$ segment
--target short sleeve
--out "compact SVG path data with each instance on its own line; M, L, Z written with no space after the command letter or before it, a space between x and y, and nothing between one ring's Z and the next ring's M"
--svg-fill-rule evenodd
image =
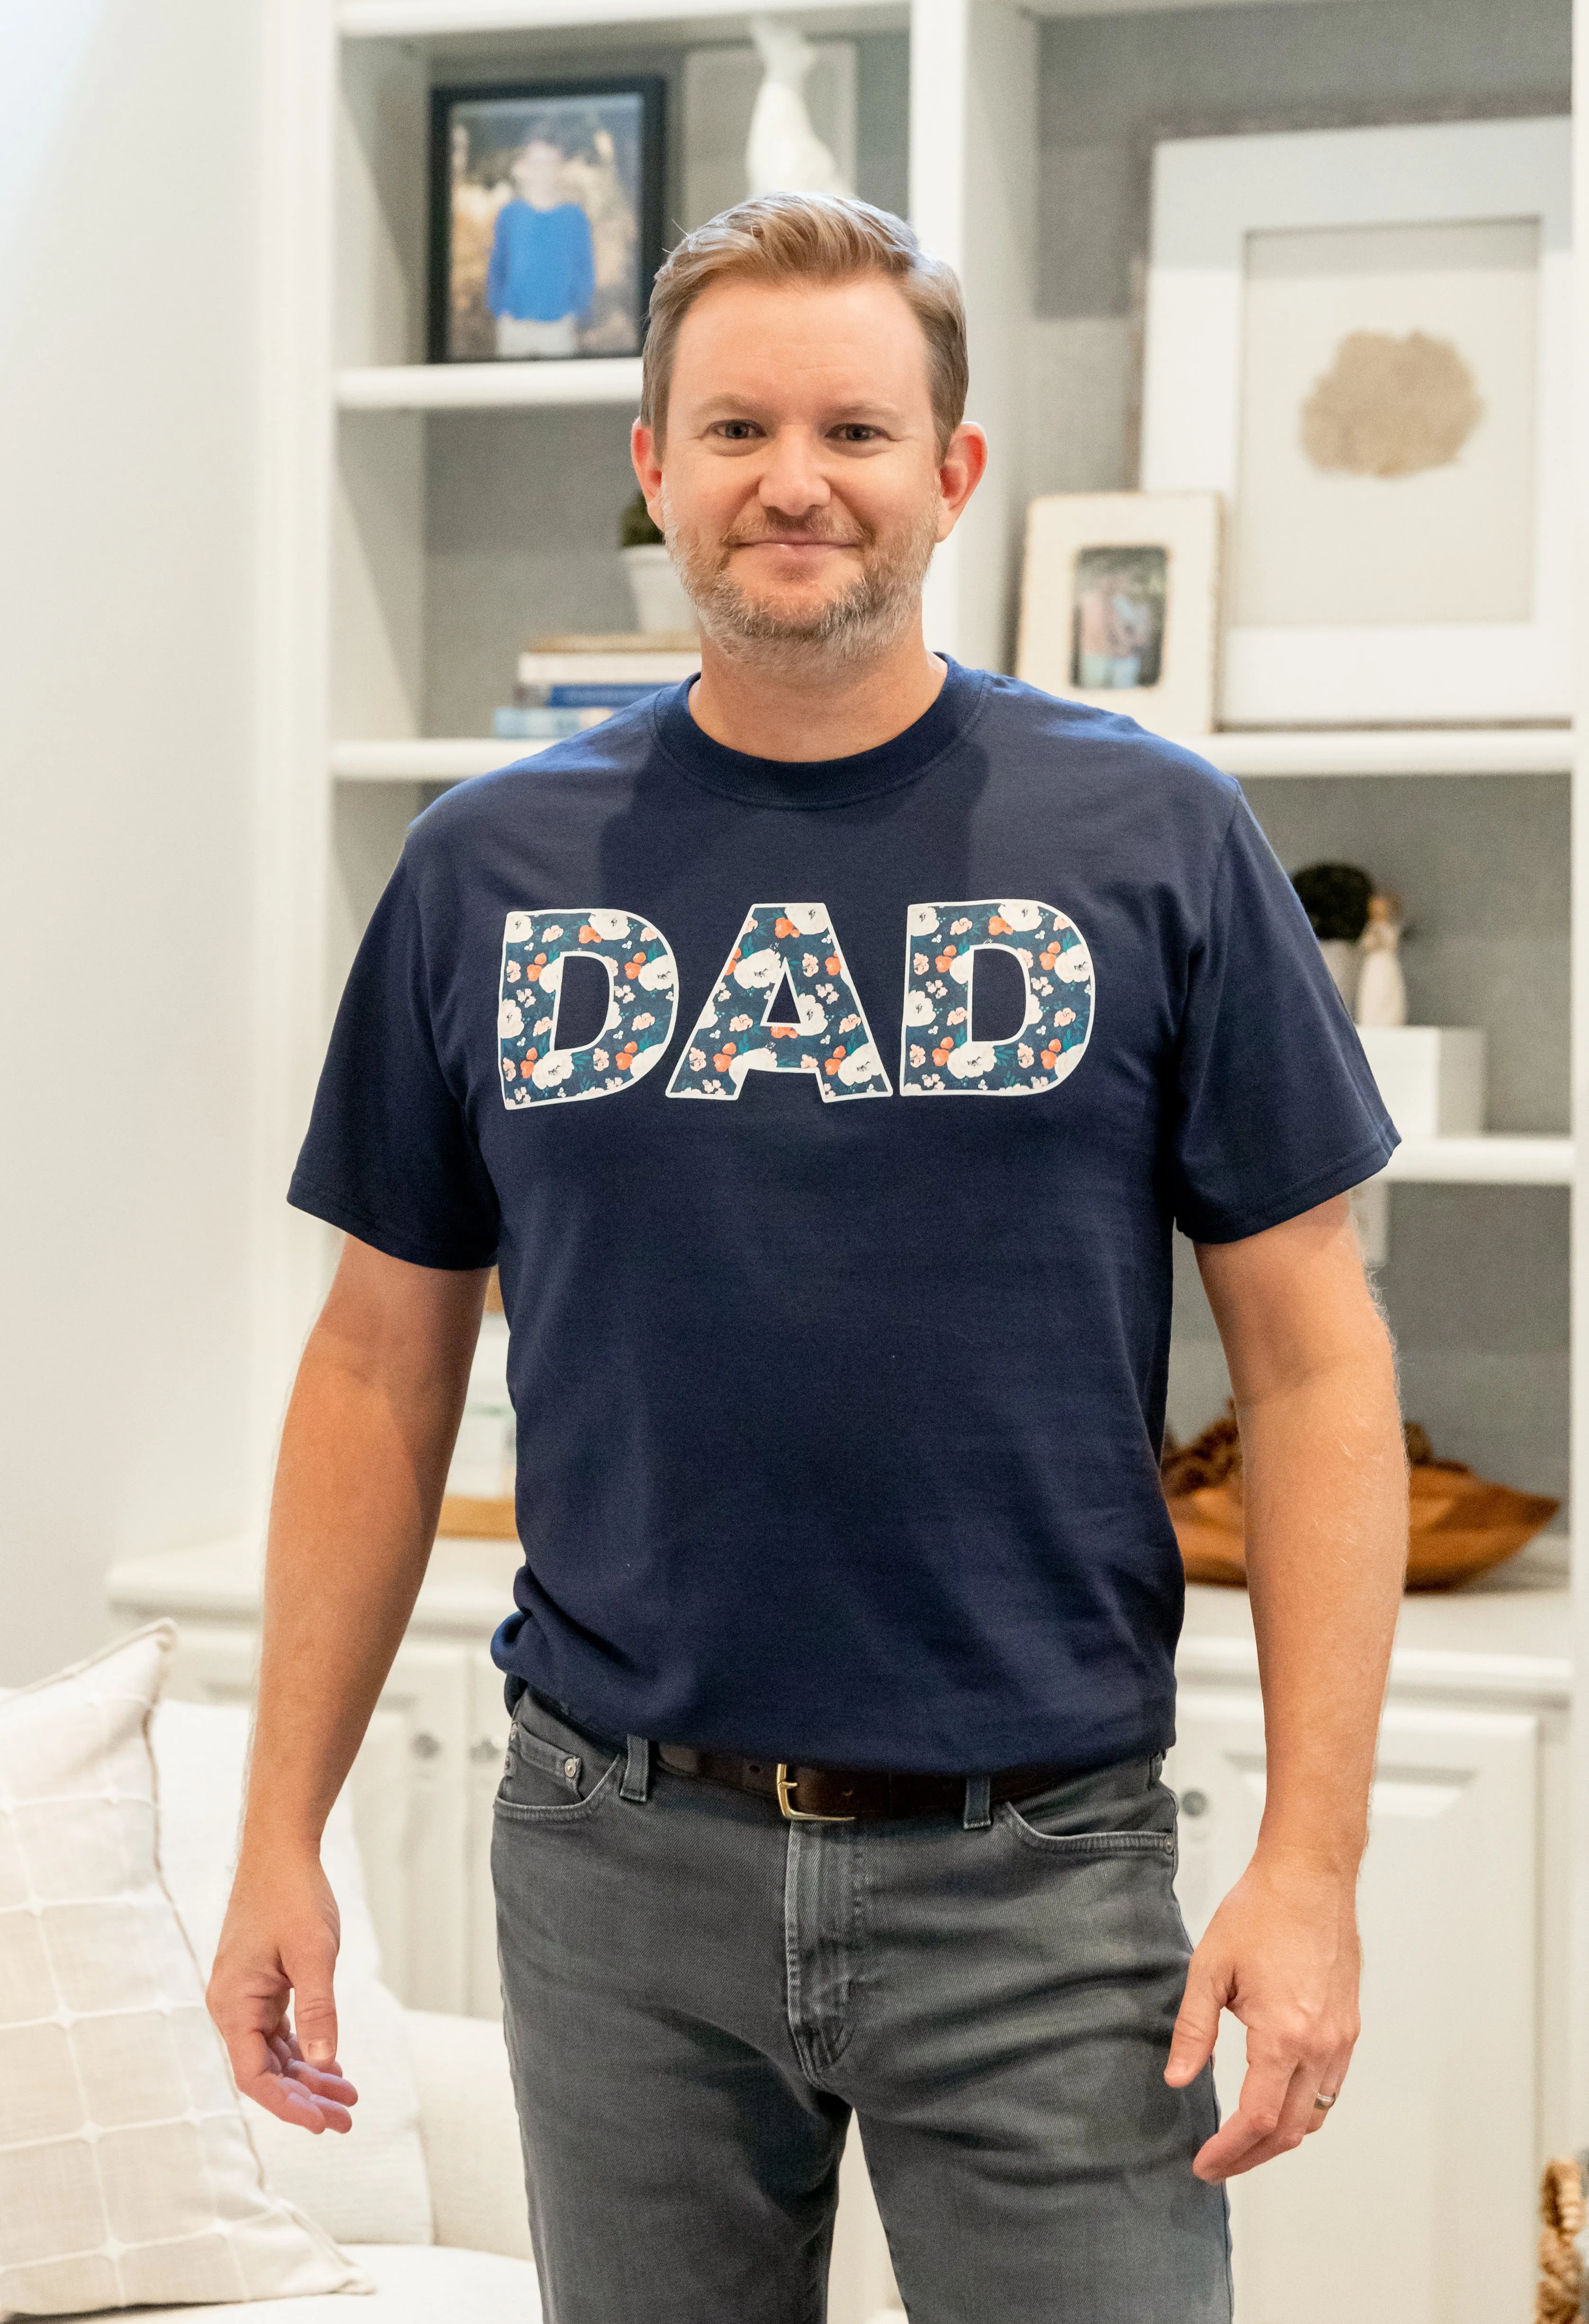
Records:
M1261 1232L1362 1182L1380 1169L1399 1143L1348 1011L1336 989L1299 899L1243 799L1238 802L1222 849L1206 935L1191 958L1170 1121L1169 1167L1171 1202L1178 1226L1196 1242L1224 1242Z
M433 1035L421 919L406 868L401 862L366 928L342 997L306 1137L289 1190L289 1202L393 1257L429 1268L463 1269L488 1266L497 1252L498 1211L494 1190L462 1105L445 1075Z

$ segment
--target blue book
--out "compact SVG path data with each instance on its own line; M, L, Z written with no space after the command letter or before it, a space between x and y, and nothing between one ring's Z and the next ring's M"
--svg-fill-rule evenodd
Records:
M633 683L571 683L549 685L544 691L548 708L570 709L602 707L622 708L648 698L663 685L670 685L676 681L670 679Z
M497 707L494 712L493 733L497 739L556 740L570 738L599 722L598 714L586 710L534 706L518 705Z

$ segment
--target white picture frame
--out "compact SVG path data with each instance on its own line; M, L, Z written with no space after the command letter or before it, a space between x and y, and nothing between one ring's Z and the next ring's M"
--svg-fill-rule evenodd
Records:
M1212 730L1215 695L1222 510L1219 495L1206 492L1115 493L1049 494L1032 502L1028 511L1016 674L1049 693L1122 713L1166 736L1202 736ZM1118 600L1124 617L1117 637L1087 634L1094 609ZM1130 574L1133 560L1145 570L1145 617L1135 620Z
M1234 726L1496 724L1566 720L1572 714L1570 125L1565 116L1218 137L1163 143L1156 149L1146 313L1141 475L1146 491L1213 490L1227 496L1226 619L1221 648L1220 723ZM1478 563L1489 524L1462 529L1458 493L1487 491L1517 545L1518 603L1501 605L1501 618L1280 618L1253 619L1243 575L1263 567L1259 550L1247 555L1241 481L1255 443L1271 441L1301 469L1300 429L1289 412L1243 410L1250 325L1260 308L1255 237L1333 234L1349 249L1353 229L1401 229L1404 253L1423 235L1503 235L1533 221L1532 332L1474 331L1479 388L1490 347L1529 364L1532 434L1523 442L1515 377L1501 383L1459 454L1427 464L1447 472L1427 489L1423 476L1344 475L1298 505L1330 509L1338 549L1359 523L1371 548L1376 525L1400 523L1415 556L1419 532L1409 512L1429 509L1428 590L1506 595L1506 570ZM1494 290L1497 316L1523 312L1518 263L1465 278ZM1507 414L1506 464L1477 453L1483 427L1496 445ZM1418 332L1418 283L1403 272L1398 291ZM1298 526L1295 569L1306 583L1307 526ZM1455 558L1440 547L1440 524L1464 547ZM1427 274L1432 293L1441 288L1440 260ZM1283 615L1284 588L1270 595Z

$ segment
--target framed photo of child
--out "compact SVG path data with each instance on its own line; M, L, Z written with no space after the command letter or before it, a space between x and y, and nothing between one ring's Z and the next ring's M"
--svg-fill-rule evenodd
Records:
M577 83L528 83L439 88L432 93L430 358L434 363L634 355L640 350L651 284L661 257L664 81L650 76Z
M1222 519L1222 500L1212 492L1058 493L1034 500L1029 507L1016 669L1019 677L1054 694L1126 714L1155 732L1172 736L1206 734L1215 724Z

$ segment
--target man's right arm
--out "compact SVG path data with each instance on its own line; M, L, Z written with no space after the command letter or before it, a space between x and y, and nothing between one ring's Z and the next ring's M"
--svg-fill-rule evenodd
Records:
M339 1933L335 1903L319 1860L322 1829L356 1755L411 1612L430 1554L482 1312L487 1274L411 1266L348 1238L328 1302L306 1345L285 1422L271 1508L258 1701L239 1865L207 1997L242 2090L271 2111L313 2131L349 2128L353 2088L337 2075L333 1974Z

